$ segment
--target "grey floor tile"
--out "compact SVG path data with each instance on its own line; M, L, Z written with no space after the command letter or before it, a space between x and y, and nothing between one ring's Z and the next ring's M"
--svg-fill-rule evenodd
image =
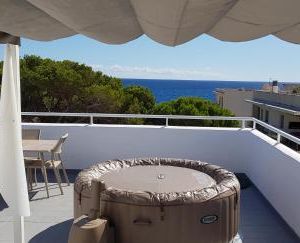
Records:
M32 243L62 243L67 242L68 235L73 219L73 185L69 186L64 185L64 195L61 196L56 184L50 184L50 198L46 198L46 193L42 184L38 184L38 187L35 187L36 192L32 197L30 204L31 208L31 216L25 219L25 225L26 241ZM239 235L244 243L298 243L299 239L290 229L255 187L251 187L242 191L241 196L241 215ZM0 243L8 243L13 242L13 228L12 217L9 216L9 207L0 211Z

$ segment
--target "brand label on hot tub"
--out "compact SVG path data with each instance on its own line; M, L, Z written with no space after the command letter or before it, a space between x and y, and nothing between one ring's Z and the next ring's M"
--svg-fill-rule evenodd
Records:
M201 223L206 224L210 224L216 222L218 220L218 216L216 215L205 215L207 216L203 216L201 219Z

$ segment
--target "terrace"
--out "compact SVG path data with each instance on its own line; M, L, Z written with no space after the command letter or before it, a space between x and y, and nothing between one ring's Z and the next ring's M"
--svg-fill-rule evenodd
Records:
M41 128L43 139L51 139L59 137L63 132L68 132L70 136L64 150L63 156L70 176L73 182L78 170L85 168L97 162L118 158L147 157L172 157L192 159L197 159L219 165L233 171L246 174L254 184L241 192L241 210L240 235L243 242L299 242L299 224L300 220L297 206L300 200L297 190L300 180L299 176L300 170L300 154L280 143L281 136L299 143L299 140L254 118L195 117L177 116L118 115L100 114L23 113L23 115L40 116L66 116L89 117L90 124L40 123L24 123L23 128ZM66 242L73 217L73 185L64 188L65 195L60 195L57 185L53 183L51 187L51 197L47 200L44 185L39 183L31 197L31 207L32 215L25 219L25 237L27 242ZM168 126L172 119L185 119L238 120L242 126L238 128L204 127L180 127ZM94 118L98 117L139 118L164 119L166 123L162 126L98 124L93 124ZM0 225L0 242L13 242L13 224L7 208L1 212ZM277 141L255 129L257 124L277 134Z
M0 220L0 241L5 242L13 242L24 242L23 217L31 213L28 202L22 151L21 130L21 118L19 50L20 38L26 38L42 41L49 41L79 34L110 44L123 44L144 35L164 45L175 46L185 43L202 34L207 34L223 41L247 41L269 35L273 35L283 40L299 44L299 1L276 1L272 0L260 1L204 1L158 1L153 4L148 1L78 1L39 1L35 0L15 1L1 1L2 11L0 17L0 43L6 44L1 90L0 114L1 120L0 154L1 178L6 178L1 183L1 193L6 195L12 208L12 212L3 205ZM299 242L300 230L300 214L298 208L300 201L298 186L300 182L300 154L281 143L283 138L299 144L300 140L253 118L224 118L229 120L236 119L241 122L241 128L191 127L179 127L169 126L169 119L225 119L214 117L165 117L166 124L162 126L139 126L102 124L93 124L93 119L98 114L91 114L89 124L23 124L23 128L40 128L44 139L58 138L64 131L70 134L63 156L68 169L81 169L100 161L116 158L149 157L173 157L202 160L222 166L232 171L245 173L255 185L242 191L242 209L240 233L245 242ZM45 200L43 188L31 197L32 216L26 219L26 239L32 242L65 242L72 218L72 187L65 187L65 196L57 195ZM275 133L275 140L256 129L256 124Z

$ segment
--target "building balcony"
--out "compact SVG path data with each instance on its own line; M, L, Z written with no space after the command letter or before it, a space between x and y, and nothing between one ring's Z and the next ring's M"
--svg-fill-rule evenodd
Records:
M143 157L165 157L191 159L199 160L218 165L237 173L245 173L253 185L241 191L241 209L240 236L243 242L292 242L299 242L300 230L300 212L298 208L300 201L300 196L298 188L300 184L300 154L280 143L282 136L300 144L300 140L294 137L253 118L195 117L163 116L148 116L147 118L165 119L166 124L162 126L136 125L93 124L93 120L98 114L77 114L90 118L90 124L44 123L24 123L22 127L41 129L41 135L43 139L56 139L64 133L69 133L69 138L64 147L63 158L69 174L73 181L78 171L98 162L113 159L120 159ZM65 194L61 196L55 183L50 183L51 198L46 198L45 190L40 182L31 194L31 206L32 216L25 219L26 241L31 242L66 242L73 217L73 187L64 187ZM237 120L241 122L241 127L230 128L216 127L199 127L169 126L170 119L186 119ZM12 219L7 216L9 211L2 202L0 216L0 242L13 242L13 228ZM276 136L275 140L255 129L257 124L271 130ZM26 113L24 115L45 115L47 114ZM146 116L139 116L131 115L131 118L141 118ZM126 115L110 115L114 117L123 117ZM57 116L62 114L51 114Z

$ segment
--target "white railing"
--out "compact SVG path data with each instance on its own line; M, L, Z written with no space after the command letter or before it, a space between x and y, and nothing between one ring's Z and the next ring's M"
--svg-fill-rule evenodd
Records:
M296 137L270 125L255 118L251 118L253 122L253 128L256 129L256 124L258 124L267 129L275 133L277 138L277 142L280 143L281 141L281 137L283 137L299 145L300 145L300 139Z
M29 116L42 117L40 116L49 117L79 117L83 118L84 117L89 118L90 123L88 124L93 125L94 123L94 118L123 118L132 119L136 118L143 119L165 119L165 126L169 126L169 120L195 120L228 121L237 121L241 122L241 128L246 128L248 123L252 122L252 128L256 129L257 124L270 131L276 134L278 144L281 143L281 137L285 138L299 145L300 145L300 139L291 135L287 133L264 122L252 117L236 117L214 116L198 116L176 115L158 115L136 114L119 114L97 113L71 113L49 112L22 112L22 116Z

